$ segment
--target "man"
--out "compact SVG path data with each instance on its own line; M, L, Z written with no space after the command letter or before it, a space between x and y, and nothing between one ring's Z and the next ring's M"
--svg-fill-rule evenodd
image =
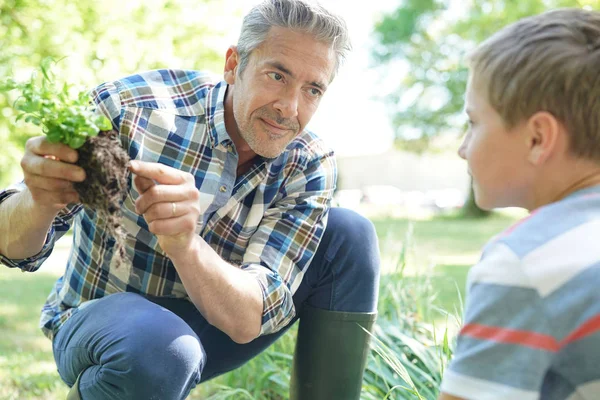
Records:
M333 154L313 133L305 130L349 46L345 23L322 7L299 0L265 0L245 17L238 45L227 50L223 82L213 84L199 71L156 70L100 85L92 92L98 111L110 118L132 160L130 169L134 176L122 207L129 260L119 263L113 255L114 239L106 236L95 211L81 206L71 184L85 179L83 171L74 164L77 152L39 137L29 141L22 161L25 183L0 193L0 261L9 266L34 272L49 254L56 239L74 226L73 250L64 275L57 282L42 312L41 326L52 341L59 374L71 388L69 398L96 399L184 399L196 384L243 365L273 342L300 317L300 326L290 396L294 399L358 399L368 347L368 337L376 312L379 261L375 234L371 223L349 210L329 210L337 176Z

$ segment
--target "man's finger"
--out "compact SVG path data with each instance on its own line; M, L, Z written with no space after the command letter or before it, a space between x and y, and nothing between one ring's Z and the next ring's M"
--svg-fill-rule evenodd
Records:
M144 193L153 186L156 185L154 181L150 179L136 175L134 179L134 183L136 188L137 188L138 193L142 194Z
M173 202L178 202L188 200L193 198L189 188L182 185L154 185L138 197L135 202L136 211L140 214L144 214L152 205L164 202L168 203Z
M169 236L179 235L184 233L193 231L195 228L195 223L185 216L175 217L176 218L154 220L148 223L148 230L152 233L156 235Z
M66 145L61 143L51 143L48 141L46 136L40 136L29 139L26 143L26 149L37 155L44 156L52 156L57 159L70 163L75 163L78 159L78 152Z
M59 204L64 205L72 203L78 203L81 201L77 193L73 191L64 191L62 192L48 191L41 189L31 192L33 200L41 204L47 204L45 205L54 204Z
M185 177L184 173L176 169L159 163L147 162L136 160L131 160L129 168L131 172L137 175L154 181L161 184L176 185L185 183Z
M45 177L32 174L29 174L24 177L24 181L26 185L30 188L39 188L48 191L63 191L68 190L73 191L73 185L71 181L60 179Z
M57 161L49 158L37 157L31 157L27 158L23 158L21 164L24 170L29 173L40 176L59 179L64 179L69 181L78 182L84 181L86 176L84 169L78 166L60 161Z
M149 207L143 214L146 221L148 223L161 219L169 219L182 216L190 210L190 206L185 202L164 202L160 203L156 203Z

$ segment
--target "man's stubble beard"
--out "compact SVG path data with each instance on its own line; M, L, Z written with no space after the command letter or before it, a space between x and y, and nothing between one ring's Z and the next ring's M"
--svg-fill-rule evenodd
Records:
M294 120L282 118L268 110L266 105L254 111L255 123L263 125L259 118L265 118L289 129L291 132L284 137L290 139L284 142L282 138L271 139L268 134L265 135L266 139L266 143L258 140L258 135L254 127L250 122L249 126L238 126L240 135L246 142L251 149L258 155L267 158L275 158L282 154L287 146L299 133L299 124ZM269 144L277 145L277 147L269 146Z

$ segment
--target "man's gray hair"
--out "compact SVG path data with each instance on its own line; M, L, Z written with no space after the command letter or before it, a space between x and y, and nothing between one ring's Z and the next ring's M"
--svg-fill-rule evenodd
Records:
M346 55L351 49L351 45L346 24L344 20L326 9L317 3L306 0L266 0L253 8L244 18L237 46L240 59L239 63L238 74L242 73L248 64L251 53L264 42L271 27L276 26L312 35L316 40L330 45L336 54L336 64L331 79L335 76Z

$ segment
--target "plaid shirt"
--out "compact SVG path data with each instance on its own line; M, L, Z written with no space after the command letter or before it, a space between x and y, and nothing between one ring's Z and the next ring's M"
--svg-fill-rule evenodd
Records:
M333 153L312 132L304 131L288 145L285 152L275 159L259 158L245 174L236 177L237 152L225 128L223 103L227 86L226 82L212 83L209 76L198 71L158 70L144 73L101 85L91 92L98 111L110 118L131 158L161 163L193 174L199 191L202 214L198 221L197 233L224 259L254 275L262 288L264 304L261 335L275 332L288 324L295 314L292 296L297 289L322 237L335 185L336 169ZM127 196L122 206L123 224L127 232L126 251L129 259L117 266L113 257L114 239L105 234L103 223L94 211L80 205L68 205L55 219L40 253L25 260L8 259L0 255L0 263L27 271L35 271L50 254L57 239L73 227L73 244L64 276L58 279L43 308L40 324L45 334L52 339L62 324L86 301L125 291L158 296L189 298L171 261L158 247L156 237L150 232L144 219L135 213L134 203L139 194L129 179ZM0 193L0 201L26 187L21 183Z

